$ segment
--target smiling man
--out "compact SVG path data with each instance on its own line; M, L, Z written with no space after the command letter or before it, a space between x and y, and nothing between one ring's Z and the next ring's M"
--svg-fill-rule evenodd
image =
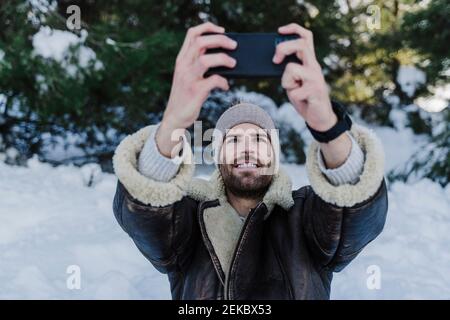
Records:
M387 210L387 194L383 174L383 149L372 132L358 125L354 125L339 105L330 101L327 87L315 55L312 33L295 23L279 28L280 33L301 35L300 39L278 43L273 61L280 64L287 55L296 54L303 64L290 63L286 66L281 83L299 116L304 119L315 140L308 151L306 167L311 185L292 191L291 180L279 165L278 133L270 116L261 107L248 103L240 103L226 110L217 122L213 149L217 169L208 181L193 179L194 168L190 146L186 139L172 139L173 132L193 125L209 93L213 88L229 89L227 80L218 75L202 77L209 68L219 66L233 67L236 62L224 53L204 54L208 48L220 47L234 49L237 43L224 35L224 29L208 22L189 30L177 59L170 97L161 123L144 128L122 140L113 158L115 172L119 180L113 206L116 219L149 261L160 271L168 274L173 299L329 299L333 272L341 271L383 229ZM207 32L219 34L202 35Z

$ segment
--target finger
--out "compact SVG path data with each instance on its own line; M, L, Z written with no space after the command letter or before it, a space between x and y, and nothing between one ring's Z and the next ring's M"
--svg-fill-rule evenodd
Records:
M182 57L186 54L186 52L195 38L203 33L211 32L214 33L224 33L225 29L210 22L206 22L197 26L189 28L187 32L181 49L180 50L179 56Z
M306 79L307 74L305 71L304 67L299 64L295 63L288 63L285 68L284 72L283 72L281 81L282 87L286 90L291 90L298 87L301 87Z
M314 57L312 52L309 49L304 39L299 39L295 40L291 40L283 42L277 45L273 59L273 63L281 63L287 55L295 54L301 60L304 65L306 65L310 63Z
M224 77L217 75L212 75L208 77L202 80L201 80L199 84L202 89L208 93L212 90L216 88L217 88L221 89L225 91L229 90L229 86L228 82Z
M215 54L205 54L200 56L197 60L196 69L202 77L204 73L210 68L221 66L225 66L226 67L231 68L235 67L236 63L236 60L228 55L224 53L219 53Z
M312 46L313 48L313 33L309 30L295 23L290 23L290 24L280 27L279 27L278 31L283 34L290 34L294 33L307 40L308 44Z
M237 44L238 43L234 40L224 35L207 35L203 36L197 37L195 42L196 50L201 52L202 53L201 51L211 48L215 48L220 47L232 50L236 48Z
M224 33L225 29L223 27L216 25L211 22L207 22L197 26L189 28L188 31L188 35L191 39L192 38L196 37L204 33L209 33L207 32L216 33Z
M305 86L303 87L301 87L288 91L288 94L291 100L293 100L298 103L299 103L303 102L309 98L310 94L310 90Z

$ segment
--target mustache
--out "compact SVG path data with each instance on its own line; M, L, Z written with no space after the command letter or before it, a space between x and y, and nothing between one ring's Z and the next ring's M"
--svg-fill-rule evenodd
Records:
M268 162L270 163L264 163L260 161L257 157L251 156L243 156L236 158L231 162L226 164L236 166L240 163L247 162L254 163L258 166L256 167L267 167L271 165L271 161Z
M260 162L256 157L250 156L243 156L241 157L235 158L233 162L235 164L245 162L259 163Z

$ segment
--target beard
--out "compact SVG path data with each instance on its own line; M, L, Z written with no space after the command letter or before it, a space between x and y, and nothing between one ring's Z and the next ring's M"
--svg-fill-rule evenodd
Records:
M219 168L226 190L234 195L238 197L249 199L262 199L270 186L272 179L273 175L262 174L253 171L249 171L235 172L238 171L234 169L234 165L224 164L220 164Z

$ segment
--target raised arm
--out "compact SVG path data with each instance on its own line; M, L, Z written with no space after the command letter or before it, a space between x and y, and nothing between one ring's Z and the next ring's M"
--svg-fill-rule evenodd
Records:
M221 34L202 36L205 32L223 33L224 29L211 23L206 23L189 29L180 52L177 57L170 97L162 121L159 125L148 126L125 138L117 148L113 159L114 171L119 179L113 205L113 211L118 222L123 229L132 239L138 248L159 271L166 273L182 269L188 262L191 255L192 243L196 241L199 233L196 221L196 202L185 195L192 178L193 170L193 160L189 143L184 139L184 144L180 142L186 128L193 124L199 115L200 109L211 90L215 88L228 89L228 82L223 78L216 75L206 78L202 77L208 68L216 66L234 66L234 60L225 54L205 54L206 48L215 47L233 48L233 41Z
M307 159L307 171L311 186L305 187L296 192L297 196L305 198L302 213L302 224L311 253L320 268L327 268L332 271L342 270L361 250L381 232L385 222L388 204L386 187L383 176L384 170L384 154L381 144L373 133L359 125L353 125L351 131L346 131L325 142L315 141L311 144ZM310 31L296 24L290 24L279 29L280 33L290 34L294 33L299 35L300 39L283 42L278 45L273 59L274 63L279 63L289 54L295 54L303 63L288 63L282 77L282 85L286 90L289 100L311 130L325 133L339 122L330 100L327 86L314 51L313 35Z

